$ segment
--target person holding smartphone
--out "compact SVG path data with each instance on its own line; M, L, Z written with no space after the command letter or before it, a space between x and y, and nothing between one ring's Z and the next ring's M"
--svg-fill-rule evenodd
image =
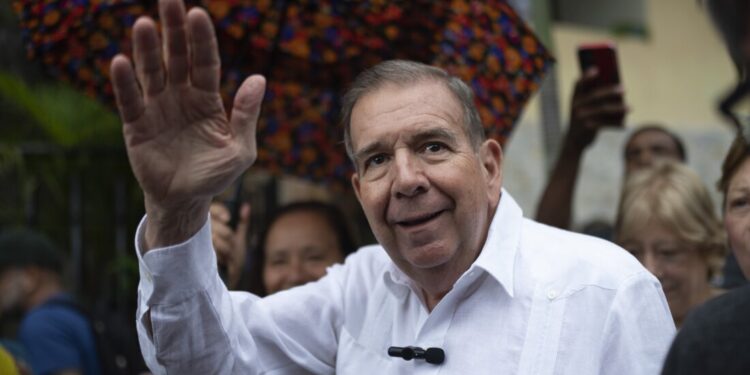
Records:
M614 47L608 44L582 45L579 52L582 75L576 83L571 104L569 126L562 145L560 153L537 208L536 219L543 223L563 229L571 229L573 198L580 167L584 153L594 141L600 130L606 128L619 129L623 127L628 108L625 102L625 90L621 82L616 60ZM655 160L663 158L682 162L686 161L686 152L681 140L676 135L660 125L649 124L641 127L631 134L624 148L625 174L652 164Z

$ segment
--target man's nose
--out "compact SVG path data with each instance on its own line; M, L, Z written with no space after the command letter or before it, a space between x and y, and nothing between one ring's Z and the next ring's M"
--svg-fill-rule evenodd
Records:
M639 167L648 167L652 165L653 165L654 159L654 153L649 150L642 150L638 158L638 163Z
M428 185L428 181L424 173L424 168L419 159L407 151L398 153L394 157L395 159L393 164L395 169L395 175L392 188L394 194L398 197L413 197L427 190Z

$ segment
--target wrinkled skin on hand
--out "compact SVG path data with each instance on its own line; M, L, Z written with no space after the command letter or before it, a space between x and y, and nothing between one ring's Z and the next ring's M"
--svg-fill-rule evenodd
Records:
M257 154L255 134L257 120L266 82L262 76L248 77L236 94L232 114L228 117L219 94L220 62L216 38L211 20L205 11L196 7L187 13L181 0L161 0L159 6L162 30L160 39L155 22L147 17L140 17L133 27L133 63L123 55L115 56L111 66L111 74L119 111L121 116L126 147L132 170L144 192L147 215L145 249L184 241L197 231L206 219L211 198L222 191L254 162Z

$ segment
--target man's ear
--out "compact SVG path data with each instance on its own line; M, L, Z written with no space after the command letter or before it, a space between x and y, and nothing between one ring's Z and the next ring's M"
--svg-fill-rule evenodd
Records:
M482 165L482 169L485 175L490 199L499 199L500 192L502 187L502 178L503 180L502 168L503 154L502 149L498 142L493 139L488 139L481 145L479 154Z

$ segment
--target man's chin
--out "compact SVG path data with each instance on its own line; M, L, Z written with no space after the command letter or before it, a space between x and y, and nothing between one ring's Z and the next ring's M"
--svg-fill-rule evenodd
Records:
M417 269L426 269L437 268L449 263L455 254L450 248L440 243L429 243L421 246L415 246L407 249L404 255L407 262L413 267Z

